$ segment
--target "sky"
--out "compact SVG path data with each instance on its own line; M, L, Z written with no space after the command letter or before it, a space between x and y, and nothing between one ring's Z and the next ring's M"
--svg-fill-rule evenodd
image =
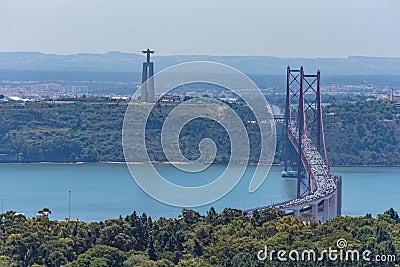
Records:
M400 57L400 14L400 1L395 0L214 0L61 0L0 0L0 51L35 51L58 54L87 53L104 53L109 51L138 52L149 47L155 50L158 55L254 55L288 57L336 57L361 56Z

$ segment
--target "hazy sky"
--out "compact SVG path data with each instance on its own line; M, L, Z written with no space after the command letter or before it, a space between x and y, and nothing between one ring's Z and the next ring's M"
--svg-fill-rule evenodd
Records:
M158 55L187 54L230 55L263 55L297 57L346 57L350 55L383 56L391 56L400 57L400 0L394 0L226 0L144 0L140 1L134 0L0 0L0 51L38 51L47 53L66 54L81 52L101 52L114 51L137 52L148 47L155 49Z

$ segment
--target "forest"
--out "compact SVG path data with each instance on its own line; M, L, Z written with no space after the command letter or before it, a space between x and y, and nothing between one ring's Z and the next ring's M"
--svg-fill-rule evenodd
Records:
M122 125L127 105L127 101L105 98L79 98L54 101L28 102L23 103L13 102L0 102L0 136L2 144L0 148L0 162L105 162L124 161L121 142ZM363 165L400 166L400 125L399 112L393 104L386 100L333 103L324 107L323 112L327 151L332 166L358 166ZM180 145L183 155L190 159L196 159L201 155L197 145L203 138L210 137L216 143L217 151L214 163L223 164L229 162L230 150L229 137L225 130L215 121L204 119L190 121L182 130L180 137ZM161 147L161 128L164 120L175 104L160 104L155 107L147 123L146 140L150 158L154 161L167 161ZM257 125L249 122L254 120L254 116L249 108L240 104L229 104L241 118L249 135L250 147L249 163L257 163L260 145L260 133ZM279 164L281 160L281 146L280 125L277 124L278 140L274 163Z
M45 266L52 267L65 266L88 267L117 267L121 266L166 267L178 266L185 267L230 266L363 266L394 266L399 263L400 241L400 218L395 210L390 209L374 218L369 214L361 217L338 217L329 222L322 223L314 222L305 214L298 219L290 216L283 216L281 211L270 209L254 212L253 216L244 216L241 211L227 208L218 214L212 207L204 216L195 211L184 209L178 218L161 218L154 220L145 214L138 215L134 212L124 218L112 219L103 222L55 221L48 218L29 218L11 211L0 215L0 267L32 266L36 267ZM267 246L270 250L312 250L319 252L330 247L337 248L338 239L347 240L347 249L363 251L369 250L371 254L368 261L362 258L352 261L339 260L331 261L327 256L316 261L300 260L281 261L276 258L264 260L258 256L258 252ZM386 257L386 262L373 262L377 255Z
M332 104L325 108L325 115L324 119L327 148L327 152L330 160L333 165L361 165L400 166L400 120L399 118L400 110L388 100L376 100L351 103Z

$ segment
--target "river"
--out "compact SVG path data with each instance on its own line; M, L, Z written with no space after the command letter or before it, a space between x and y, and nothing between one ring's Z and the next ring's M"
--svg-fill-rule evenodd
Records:
M77 219L85 221L98 221L127 215L136 210L138 214L145 212L153 218L166 217L176 217L180 214L182 209L161 203L147 195L135 182L124 164L0 164L0 197L3 203L4 210L11 210L23 213L29 217L33 217L37 211L47 207L52 211L51 219L61 220L68 217L69 205L69 190L71 190L71 219ZM333 169L334 174L343 176L343 215L357 216L369 213L375 216L391 207L400 209L400 199L398 195L400 184L400 168L355 167L347 168L337 168ZM210 207L214 207L219 212L228 207L243 209L262 206L283 201L295 197L296 187L296 179L281 179L281 167L272 167L268 177L259 189L253 193L247 192L254 166L249 166L244 176L235 188L224 197L211 204L195 209L204 214ZM223 172L225 166L215 165L211 166L207 170L189 177L189 174L180 171L169 165L161 164L156 166L162 173L178 184L193 186L206 183L214 179Z

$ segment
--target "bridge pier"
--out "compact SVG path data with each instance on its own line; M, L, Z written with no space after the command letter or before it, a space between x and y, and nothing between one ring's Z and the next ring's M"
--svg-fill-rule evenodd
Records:
M294 216L299 217L300 213L300 208L296 209L293 209L294 215Z
M312 215L316 221L319 221L318 210L318 204L314 203L312 204L311 205L311 213Z
M325 222L323 221L328 221L330 218L330 212L329 214L330 209L329 205L330 203L329 198L325 198L324 200L323 198L323 220L321 221Z
M329 208L329 212L332 219L333 218L337 216L337 192L335 192L329 199L330 204Z
M337 189L336 190L336 202L337 207L336 212L337 216L341 216L342 206L342 177L340 176L336 176L334 177Z
M340 199L339 199L336 191L331 194L321 199L301 205L297 206L293 206L283 210L293 211L293 216L300 218L302 217L302 211L305 207L309 206L308 212L310 212L312 217L315 222L324 222L329 221L338 216L340 216L338 213L339 208L338 207L338 203L340 203Z

